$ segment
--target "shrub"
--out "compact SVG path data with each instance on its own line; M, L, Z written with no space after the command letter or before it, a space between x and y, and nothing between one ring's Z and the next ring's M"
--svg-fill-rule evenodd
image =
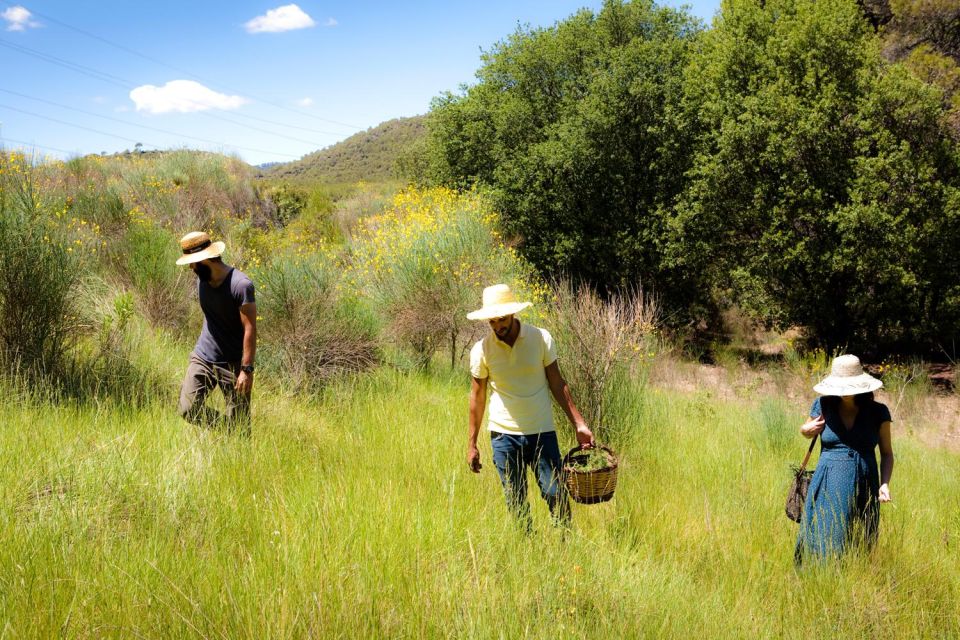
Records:
M623 399L616 386L632 385L628 375L631 365L642 365L656 350L656 330L659 320L659 310L656 302L640 290L611 295L604 301L587 285L574 286L568 281L560 281L555 286L548 327L556 338L561 370L571 387L577 406L598 437L609 441L619 439L628 426L622 423L626 416L614 409Z
M125 191L125 201L130 209L137 208L147 217L178 230L207 230L220 237L225 236L237 219L249 217L260 211L261 203L251 184L252 169L237 159L209 153L183 150L156 154L112 158L105 163L114 180L118 180Z
M186 268L175 265L180 253L177 239L169 232L150 221L141 219L132 223L127 233L122 255L124 270L135 291L142 313L154 326L177 330L183 330L190 313L192 298L190 286L195 283L194 277Z
M55 374L59 369L65 354L75 338L77 329L74 290L80 273L81 263L76 247L70 243L63 227L55 222L62 211L53 211L50 204L37 189L35 169L29 159L18 153L0 153L0 318L0 355L5 372L29 376Z
M496 207L503 212L506 231L520 238L520 251L544 273L555 276L569 274L597 284L619 286L639 277L655 282L659 290L676 295L676 287L663 286L658 241L669 223L669 205L683 187L683 175L690 165L691 127L682 119L683 71L699 29L694 19L682 12L646 1L605 1L600 12L581 11L549 28L521 28L483 54L477 83L458 95L448 94L435 100L427 120L429 136L424 148L425 158L406 160L407 170L422 171L427 181L457 186L480 184L489 187Z
M338 287L341 270L329 254L316 252L306 255L287 253L275 257L265 268L257 270L253 275L258 288L257 301L258 313L263 321L261 360L266 365L282 373L294 387L315 387L341 374L360 371L372 366L378 361L375 323L354 298L342 295Z
M361 185L359 191L339 201L332 213L333 222L343 238L349 238L353 236L361 221L382 213L389 202L380 194Z
M960 266L957 249L960 163L943 118L942 93L909 76L900 65L884 65L857 3L786 0L777 3L731 2L686 71L690 125L703 132L694 148L696 160L677 203L666 253L671 265L701 281L700 293L734 303L772 327L807 326L814 343L831 350L845 345L858 352L934 347L960 333L960 318L955 273Z
M155 400L170 395L170 384L158 373L137 365L134 346L143 342L143 336L130 331L136 318L134 297L130 291L114 292L105 281L91 277L82 284L82 296L93 307L85 309L84 320L88 328L88 334L65 361L63 375L48 389L60 397L71 398L82 402L111 400L125 406L141 407Z
M306 190L283 183L268 188L263 192L264 197L272 203L275 208L277 221L281 226L285 226L300 215L307 207L309 195Z

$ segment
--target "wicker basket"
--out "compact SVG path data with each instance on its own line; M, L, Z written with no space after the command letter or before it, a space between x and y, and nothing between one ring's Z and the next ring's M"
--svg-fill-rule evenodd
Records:
M572 464L578 455L586 455L585 450L578 446L570 450L563 460L563 469L564 481L570 495L574 501L583 504L595 504L610 500L613 496L617 484L618 462L617 455L608 447L599 444L599 448L605 452L611 460L610 466L602 469L587 471L577 470Z

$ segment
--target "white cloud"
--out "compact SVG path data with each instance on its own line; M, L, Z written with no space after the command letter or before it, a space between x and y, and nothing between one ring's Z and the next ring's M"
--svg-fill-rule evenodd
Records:
M327 20L324 24L325 27L333 27L339 25L338 21L335 18L331 17L327 19Z
M303 98L296 101L296 105L302 107L309 107L314 104L314 100L308 96Z
M129 95L136 106L136 110L154 114L174 112L186 113L211 109L236 109L249 101L241 96L231 96L216 92L195 81L185 80L173 80L161 87L150 85L143 85L132 90Z
M266 11L266 15L258 16L245 23L246 30L250 33L273 32L281 32L312 27L316 25L315 21L295 4L290 4Z
M7 31L23 31L29 28L35 28L42 25L32 19L32 13L23 6L17 5L11 7L0 13L0 17L7 21Z

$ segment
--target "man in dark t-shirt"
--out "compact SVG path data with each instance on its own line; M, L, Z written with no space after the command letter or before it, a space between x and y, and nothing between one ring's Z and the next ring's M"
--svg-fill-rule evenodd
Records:
M205 232L190 232L179 241L183 254L177 261L177 265L189 265L198 279L198 296L204 319L202 331L190 358L186 374L180 390L179 414L190 423L212 427L236 427L249 434L250 404L256 346L256 310L254 285L248 276L223 262L221 256L225 247L223 242L212 242ZM226 410L225 415L205 405L206 396L216 386L224 393Z

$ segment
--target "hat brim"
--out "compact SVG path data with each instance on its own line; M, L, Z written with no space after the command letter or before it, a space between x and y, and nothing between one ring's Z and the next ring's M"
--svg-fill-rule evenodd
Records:
M202 251L195 253L182 255L176 262L177 265L185 265L195 263L207 259L221 256L225 248L225 243L221 241L211 243L211 245Z
M514 302L488 306L472 312L468 313L466 317L471 320L487 320L515 314L531 306L532 302Z
M813 387L814 391L821 395L830 396L841 396L856 395L862 393L872 392L882 388L883 384L880 380L866 373L853 377L843 377L829 376Z

